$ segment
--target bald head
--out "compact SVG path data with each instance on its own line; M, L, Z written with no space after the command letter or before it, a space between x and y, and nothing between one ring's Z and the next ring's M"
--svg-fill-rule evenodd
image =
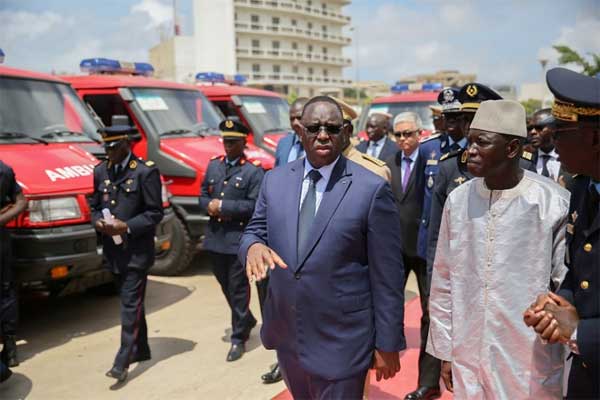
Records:
M389 129L390 119L388 115L381 113L374 113L368 119L366 127L366 131L370 141L378 141L389 134Z

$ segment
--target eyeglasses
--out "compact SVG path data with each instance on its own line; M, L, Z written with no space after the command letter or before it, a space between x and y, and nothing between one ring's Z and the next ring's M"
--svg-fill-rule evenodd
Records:
M419 130L404 130L406 131L402 131L394 132L394 136L397 138L402 138L400 137L408 138L420 132Z
M306 126L306 129L308 133L312 135L316 135L323 129L325 130L327 134L332 135L336 135L340 133L342 129L342 125L325 125L313 124L315 125L310 125Z
M541 131L548 125L529 125L528 127L527 125L527 130L530 131L534 129L537 131Z

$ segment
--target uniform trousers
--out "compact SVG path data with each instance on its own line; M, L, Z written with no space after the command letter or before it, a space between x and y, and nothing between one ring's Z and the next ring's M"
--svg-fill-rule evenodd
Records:
M216 278L220 285L231 311L231 325L232 329L231 338L231 344L238 344L243 343L248 339L251 329L255 326L257 322L249 308L250 298L250 286L245 269L238 259L237 255L209 252L213 271Z
M0 335L16 335L18 319L18 307L17 286L14 274L11 238L9 232L5 229L0 227Z
M328 380L310 373L303 368L295 352L283 351L277 350L277 357L280 369L287 387L295 400L361 400L363 397L365 382L368 370L348 378L337 380Z
M427 272L426 261L419 257L414 257L403 255L403 259L405 270L405 285L411 271L414 271L417 281L419 291L422 314L420 325L420 334L421 338L419 358L418 362L419 370L418 386L439 387L439 382L441 370L441 361L426 352L426 347L430 321L428 310L429 286Z
M145 315L144 301L147 283L147 271L134 268L128 268L121 273L115 274L115 278L118 285L121 303L121 344L114 361L114 366L120 369L128 368L129 364L138 357L146 356L150 356L150 349L148 344L147 325Z

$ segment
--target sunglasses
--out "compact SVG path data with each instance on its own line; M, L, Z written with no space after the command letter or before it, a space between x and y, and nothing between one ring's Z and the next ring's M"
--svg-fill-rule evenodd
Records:
M527 128L528 131L530 131L534 129L537 131L541 131L548 125L528 125Z
M342 129L343 125L325 125L316 124L312 125L309 125L305 127L308 133L312 135L316 135L317 134L323 129L325 130L327 134L334 135L336 135L340 133Z
M119 145L123 142L121 141L115 141L111 142L108 142L104 144L104 147L105 151L113 150L119 147Z
M402 131L394 132L394 136L397 138L402 138L400 137L408 138L420 132L419 130L404 130L406 131Z

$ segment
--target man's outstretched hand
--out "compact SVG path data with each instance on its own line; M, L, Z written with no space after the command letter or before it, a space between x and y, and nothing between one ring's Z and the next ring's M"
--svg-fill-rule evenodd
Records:
M287 265L277 253L263 244L259 243L254 243L249 247L246 262L246 270L249 281L260 281L267 277L267 268L274 269L276 265L282 268L287 268Z
M401 368L400 361L399 352L384 352L376 349L374 355L374 360L372 368L376 370L376 380L379 381L383 378L386 379L393 378L397 372L399 372Z

